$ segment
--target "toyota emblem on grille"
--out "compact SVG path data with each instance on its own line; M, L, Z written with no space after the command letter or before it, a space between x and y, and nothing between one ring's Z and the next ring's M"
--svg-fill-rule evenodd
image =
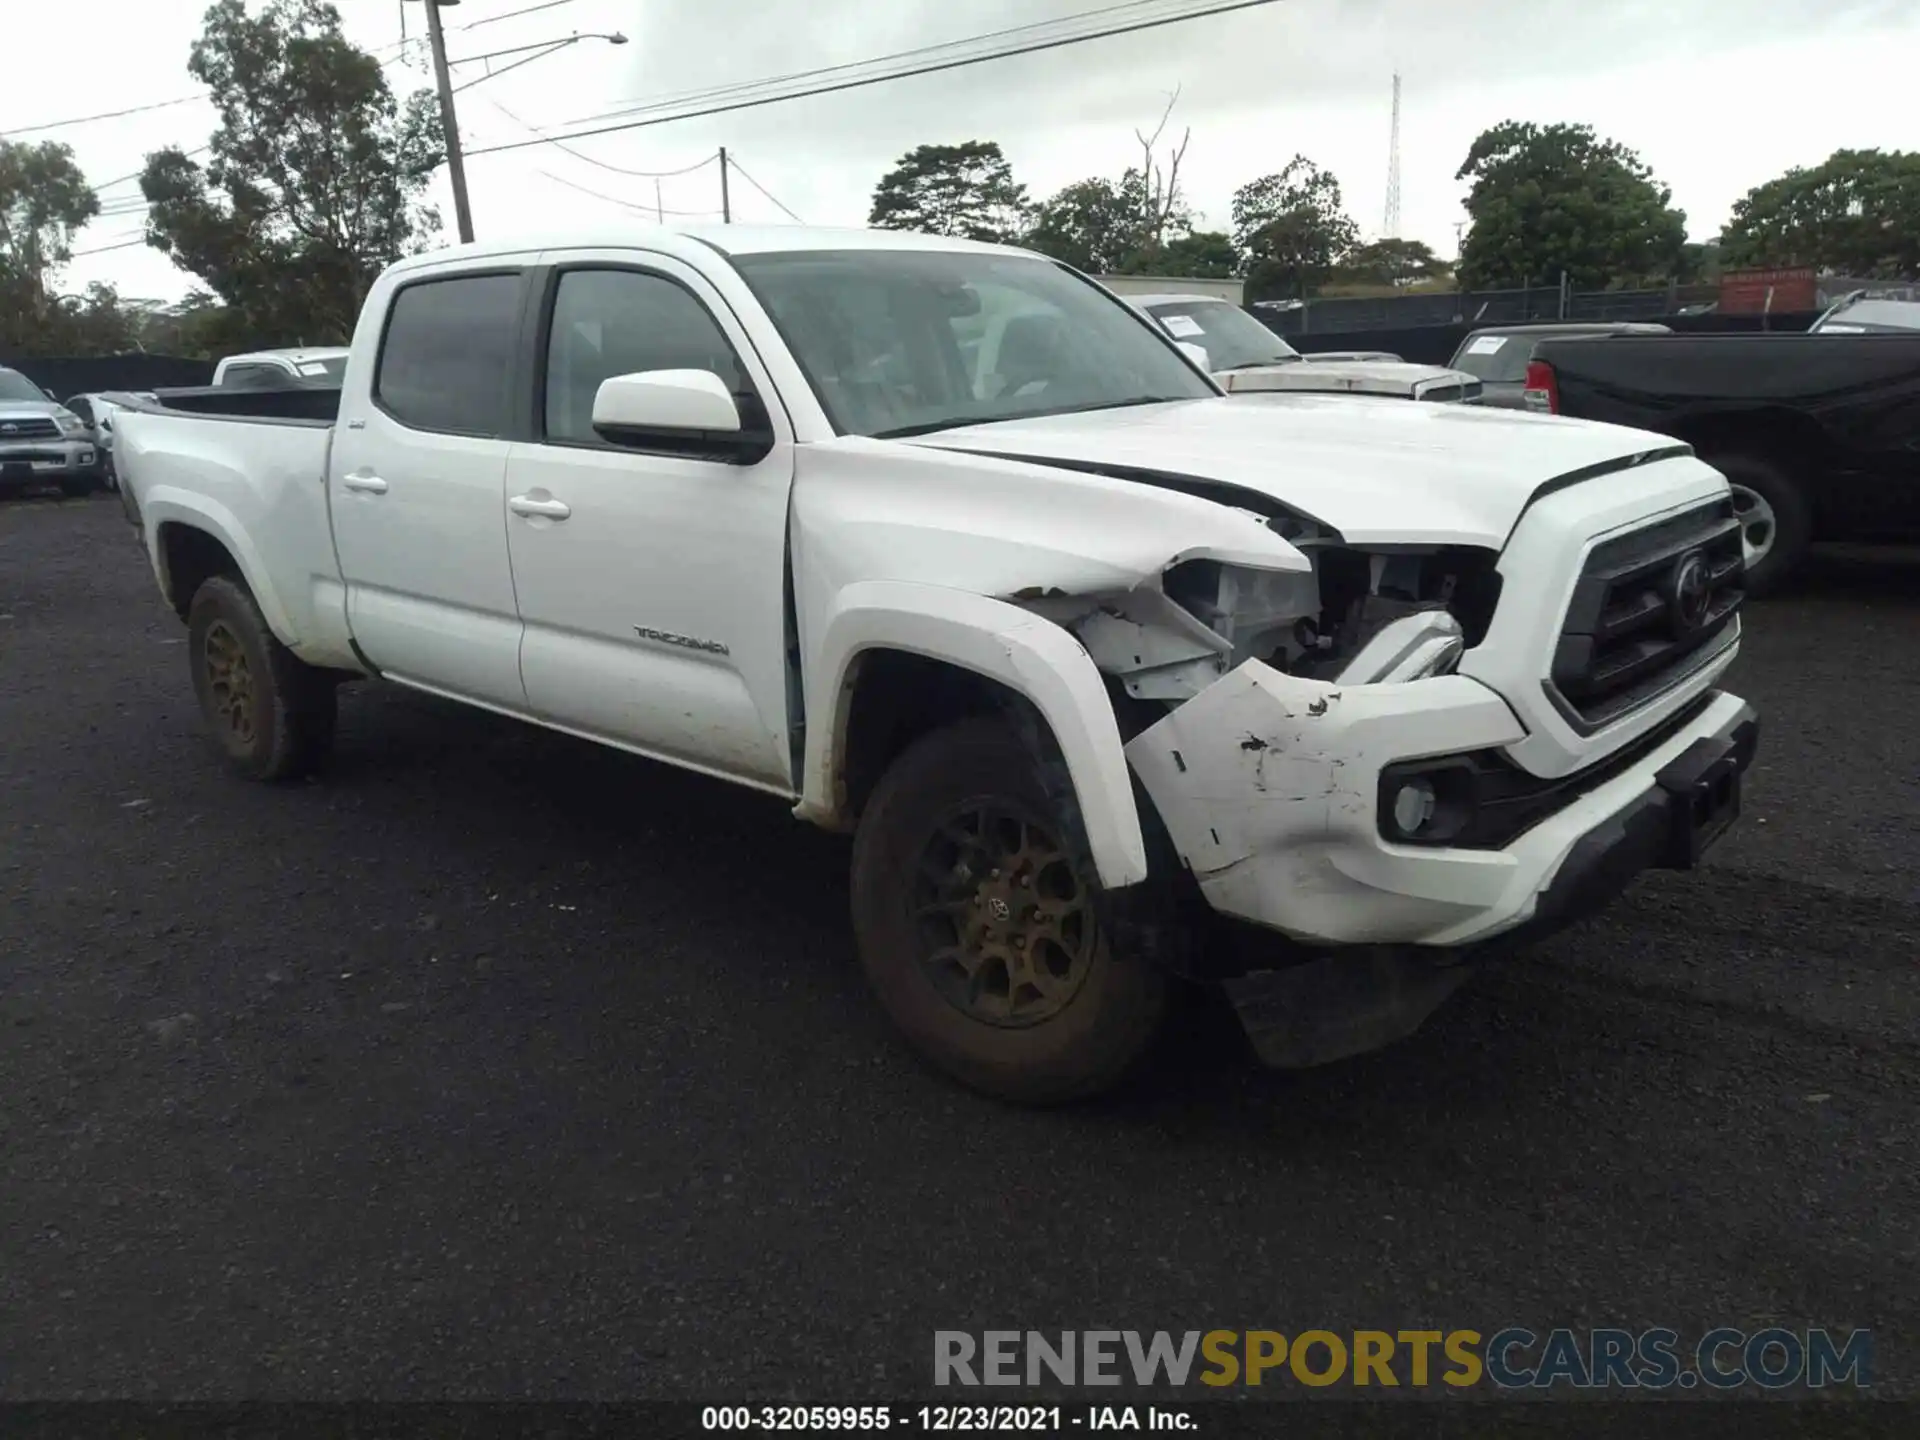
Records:
M0 424L0 433L9 434L14 434L18 432L18 425L14 423L9 422L4 424Z
M1711 574L1708 560L1704 552L1696 549L1685 553L1676 563L1671 577L1668 607L1673 630L1683 635L1699 628L1705 621L1711 602Z

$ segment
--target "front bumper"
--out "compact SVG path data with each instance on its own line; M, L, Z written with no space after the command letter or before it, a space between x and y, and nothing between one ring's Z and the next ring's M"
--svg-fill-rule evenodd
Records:
M98 461L98 452L92 441L61 438L0 443L0 483L18 486L41 482L50 483L94 474Z
M1712 778L1734 797L1757 740L1755 712L1737 696L1711 691L1630 760L1595 766L1593 783L1565 785L1561 802L1501 849L1469 849L1392 843L1380 833L1380 774L1387 766L1407 760L1507 749L1527 734L1500 695L1464 675L1347 688L1290 676L1250 661L1132 740L1128 757L1209 903L1218 911L1275 930L1311 946L1477 947L1506 934L1535 935L1565 924L1607 899L1644 868L1692 861L1677 852L1674 785L1710 751L1719 765Z

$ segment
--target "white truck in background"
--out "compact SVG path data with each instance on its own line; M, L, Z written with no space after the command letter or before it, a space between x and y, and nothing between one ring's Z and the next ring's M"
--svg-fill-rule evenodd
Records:
M1753 709L1716 685L1739 646L1742 554L1725 481L1682 446L1638 431L1460 406L1310 395L1234 402L1148 318L1077 273L1030 253L904 233L726 227L447 250L399 262L370 291L329 424L310 391L182 394L121 415L118 447L160 590L184 621L198 703L231 762L263 780L311 770L332 743L337 683L376 676L780 795L803 820L852 833L852 928L878 1000L921 1053L966 1084L1013 1099L1053 1101L1110 1085L1147 1046L1177 980L1222 986L1269 1064L1306 1065L1381 1045L1413 1029L1484 959L1603 903L1645 867L1688 867L1733 818L1758 734ZM1263 946L1211 944L1215 916L1251 923Z

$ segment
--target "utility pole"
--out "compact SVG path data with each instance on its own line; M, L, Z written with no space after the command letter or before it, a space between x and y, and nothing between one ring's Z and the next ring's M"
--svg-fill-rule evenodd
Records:
M460 0L425 0L432 56L435 70L440 111L446 146L459 238L462 243L473 243L474 236L461 147L440 12L443 6L457 4Z
M723 224L731 224L730 209L728 161L726 147L720 146L718 154Z

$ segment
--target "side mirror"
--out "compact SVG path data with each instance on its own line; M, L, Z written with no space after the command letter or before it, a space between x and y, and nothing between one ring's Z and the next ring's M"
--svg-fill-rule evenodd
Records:
M735 435L742 429L738 404L718 375L706 370L682 369L639 372L607 378L597 389L592 412L593 429L609 440L629 440L661 431Z
M1211 374L1210 356L1203 346L1186 341L1176 341L1178 347L1195 365Z

